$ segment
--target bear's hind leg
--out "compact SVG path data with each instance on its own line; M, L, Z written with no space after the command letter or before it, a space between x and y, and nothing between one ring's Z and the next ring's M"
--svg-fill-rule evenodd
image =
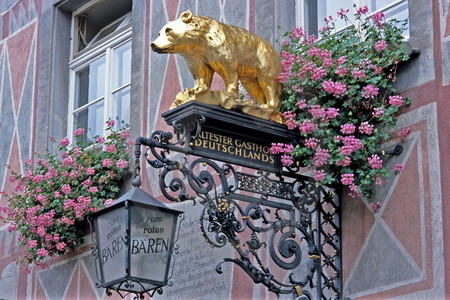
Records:
M254 100L260 104L265 104L266 100L265 101L265 96L263 91L258 83L259 82L255 79L241 78L241 82L245 89L251 96Z
M225 79L224 77L224 81L226 86L227 92L231 94L235 97L238 98L239 84L237 76L232 76L234 77L230 78Z
M265 96L265 102L262 107L269 108L279 111L278 110L280 109L281 105L279 98L281 90L280 84L275 80L272 78L260 78L262 77L258 78L258 82L260 87L263 91Z

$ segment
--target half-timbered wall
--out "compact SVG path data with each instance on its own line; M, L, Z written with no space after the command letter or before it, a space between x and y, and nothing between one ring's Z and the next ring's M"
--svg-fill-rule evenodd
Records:
M400 174L392 177L379 189L375 200L384 204L376 214L366 199L349 199L344 189L341 201L342 209L343 292L346 297L357 299L450 299L450 239L446 238L450 233L450 153L450 0L409 0L410 32L410 46L421 53L400 66L397 85L402 94L411 97L413 104L405 109L386 147L396 144L395 133L405 127L411 127L411 133L406 140L402 154L389 160L388 164L404 163L406 169ZM48 146L48 135L58 139L68 135L67 128L72 12L88 0L0 0L0 190L10 190L8 164L17 170L22 170L24 161L33 153ZM168 129L160 117L180 90L192 86L193 80L181 56L155 54L148 47L161 27L187 9L253 31L278 46L284 32L294 29L296 0L133 0L132 24L131 131L134 137L147 136L156 129ZM7 230L7 224L0 224L0 299L104 299L104 290L95 288L96 278L90 251L92 239L87 235L85 246L77 252L49 261L49 270L34 268L27 274L13 261L21 254L16 246L17 234ZM196 208L184 205L189 212L181 243L187 251L179 257L173 286L162 296L168 299L196 299L213 298L249 299L274 298L264 288L257 286L240 270L230 267L225 275L213 274L212 269L230 250L207 249L196 229ZM155 180L156 171L147 167L144 178L145 188L155 196L161 195ZM220 88L223 83L216 77L213 87ZM5 205L5 199L0 197L0 205Z

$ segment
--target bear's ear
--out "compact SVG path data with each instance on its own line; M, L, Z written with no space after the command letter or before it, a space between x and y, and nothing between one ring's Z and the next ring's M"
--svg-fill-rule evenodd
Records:
M186 10L188 11L183 12L180 16L181 21L185 23L188 23L192 21L192 12L190 10Z

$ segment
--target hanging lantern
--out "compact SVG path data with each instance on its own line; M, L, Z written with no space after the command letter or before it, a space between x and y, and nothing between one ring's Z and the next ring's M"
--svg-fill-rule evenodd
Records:
M138 187L133 187L131 190L116 200L114 204L93 214L97 245L96 252L101 286L107 289L108 295L112 289L121 295L131 293L138 295L141 299L145 293L154 292L167 284L171 255L173 250L177 219L181 211L171 209Z

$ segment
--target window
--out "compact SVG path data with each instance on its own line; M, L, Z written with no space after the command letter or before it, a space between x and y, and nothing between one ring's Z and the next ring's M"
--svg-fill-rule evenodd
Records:
M130 96L131 74L131 1L103 1L99 4L87 8L82 8L74 13L73 24L75 38L73 43L72 52L73 59L70 63L71 81L69 112L69 132L72 133L76 128L83 127L87 133L85 142L90 142L93 136L105 134L105 121L111 118L119 122L123 121L126 128L130 122ZM129 2L128 6L119 5L115 10L110 7L116 2L124 3ZM108 4L108 9L104 6Z
M344 0L340 1L332 0L296 0L297 27L303 27L307 29L308 33L317 35L320 29L325 26L325 18L332 15L336 22L336 26L337 30L345 28L346 24L344 20L336 18L336 14L341 8L345 10L349 9L350 11L347 15L351 18L353 15L354 9L353 4L357 7L367 6L371 14L381 10L387 19L394 18L401 20L408 19L408 0ZM409 38L409 32L404 32L405 38Z

